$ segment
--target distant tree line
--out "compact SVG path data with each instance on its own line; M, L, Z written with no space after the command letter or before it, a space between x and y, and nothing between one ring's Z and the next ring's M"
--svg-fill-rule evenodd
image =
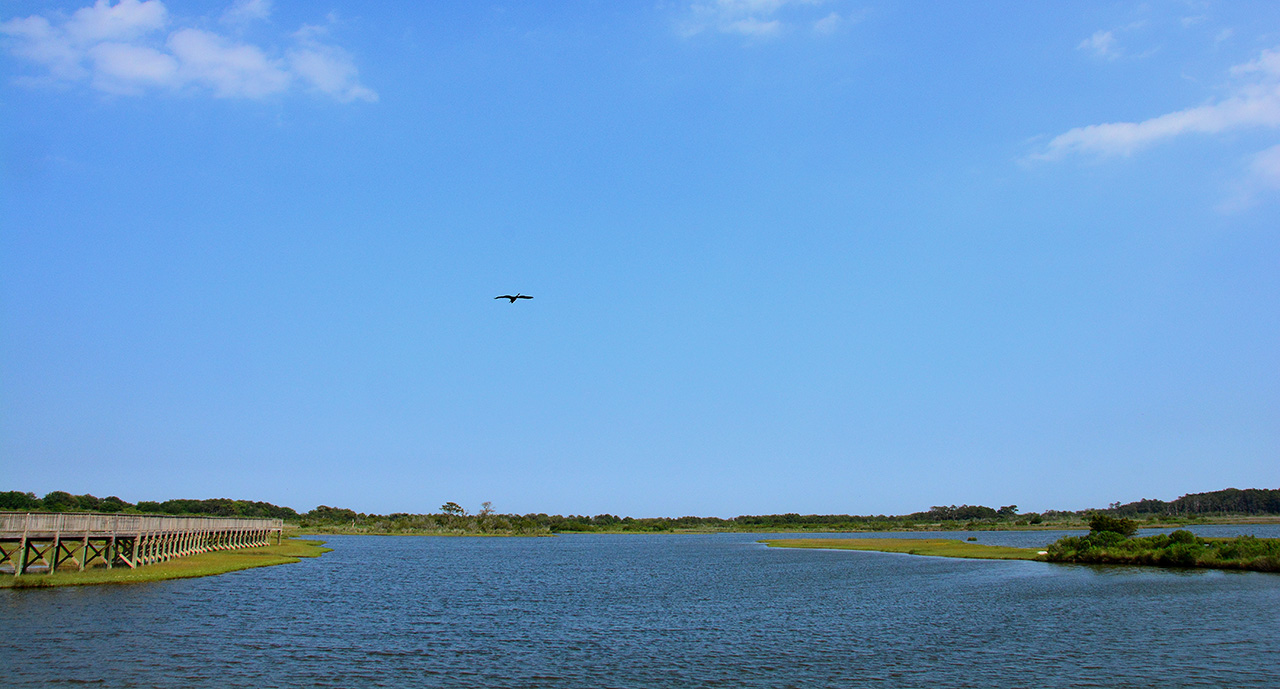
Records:
M1267 515L1280 514L1280 489L1230 489L1184 495L1170 502L1153 499L1145 499L1125 504L1113 503L1106 511L1123 516L1149 516L1154 515L1183 516L1238 515Z
M686 516L637 518L605 514L594 515L498 514L487 501L474 515L454 501L443 504L438 512L425 514L395 513L387 515L360 513L350 509L321 505L305 513L264 502L227 499L144 501L132 504L113 495L105 498L54 491L39 499L34 493L14 491L0 492L0 511L100 512L280 518L307 529L359 533L454 533L463 534L508 533L529 534L562 532L781 531L878 531L932 526L945 529L980 528L1085 520L1101 512L1121 518L1280 514L1280 490L1259 489L1227 490L1185 495L1173 501L1143 500L1123 505L1115 502L1105 510L1059 511L1020 514L1016 504L995 508L979 505L932 506L929 510L905 515L824 515L791 513L768 515L744 515L732 518Z
M399 533L488 534L513 534L528 535L550 533L546 525L523 516L496 513L489 502L483 503L479 511L472 514L455 502L446 502L437 513L425 514L394 513L387 515L359 513L349 509L332 507L322 505L300 516L297 523L303 528L322 532L394 534Z
M133 504L114 496L99 498L89 494L75 495L62 491L53 491L41 498L30 492L8 491L0 493L0 510L13 511L87 512L158 514L175 515L202 515L232 517L268 517L296 521L301 517L295 510L264 502L237 500L222 498L201 500L185 499L175 499L162 502L143 501Z

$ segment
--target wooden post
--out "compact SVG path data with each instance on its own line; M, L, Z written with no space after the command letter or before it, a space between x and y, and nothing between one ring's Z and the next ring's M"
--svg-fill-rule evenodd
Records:
M58 562L61 548L61 532L63 521L63 515L59 514L56 521L55 531L52 552L52 559L47 560L48 564L48 573L52 574L56 572Z
M24 524L24 531L22 536L18 553L18 558L15 564L15 577L25 573L27 562L27 554L31 515L29 513L25 515Z
M117 517L113 515L110 519L108 526L109 534L105 555L106 565L107 569L112 569L116 558L118 555L117 530Z

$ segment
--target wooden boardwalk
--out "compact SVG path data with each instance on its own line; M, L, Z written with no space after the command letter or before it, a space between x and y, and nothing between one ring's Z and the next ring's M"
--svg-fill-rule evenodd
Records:
M17 575L37 572L53 573L70 567L81 571L92 566L125 566L132 568L197 553L268 545L273 538L279 543L283 527L282 519L199 517L178 517L122 514L0 512L0 571Z

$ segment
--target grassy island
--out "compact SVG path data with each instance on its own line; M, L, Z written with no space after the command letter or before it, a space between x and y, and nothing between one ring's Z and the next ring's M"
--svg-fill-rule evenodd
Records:
M61 586L138 583L180 578L202 577L251 568L298 562L302 557L317 557L333 549L322 547L323 541L297 539L290 538L277 545L202 553L139 567L135 569L118 566L114 568L96 567L82 571L60 571L53 574L31 573L20 576L0 575L0 588L31 588Z
M1177 568L1229 569L1280 573L1280 539L1266 539L1249 536L1230 538L1201 538L1186 530L1145 537L1135 537L1138 525L1135 521L1099 513L1091 516L1089 535L1064 537L1049 545L1045 550L983 545L950 539L872 538L814 539L775 539L759 541L771 547L835 549L888 552L930 556L982 559L1032 560L1059 563L1138 565Z
M887 552L929 556L980 559L1026 560L1044 559L1037 549L984 545L952 539L874 538L839 538L835 539L774 539L758 541L771 547L792 548L814 548Z
M1233 538L1201 538L1186 530L1178 530L1171 533L1144 537L1134 537L1138 525L1132 520L1097 513L1090 521L1090 534L1079 537L1065 537L1048 546L1046 560L1053 562L1098 564L1123 564L1168 567L1230 569L1270 572L1280 572L1280 539L1264 539L1251 536L1240 536Z

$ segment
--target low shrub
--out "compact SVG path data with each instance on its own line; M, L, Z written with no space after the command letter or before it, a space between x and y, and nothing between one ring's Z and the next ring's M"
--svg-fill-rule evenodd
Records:
M1125 537L1114 531L1097 531L1083 537L1065 536L1047 547L1047 561L1101 564L1139 564L1169 567L1202 567L1251 570L1256 571L1280 571L1280 539L1263 539L1252 536L1243 536L1227 539L1201 539L1189 531L1179 530L1169 534L1135 538Z

